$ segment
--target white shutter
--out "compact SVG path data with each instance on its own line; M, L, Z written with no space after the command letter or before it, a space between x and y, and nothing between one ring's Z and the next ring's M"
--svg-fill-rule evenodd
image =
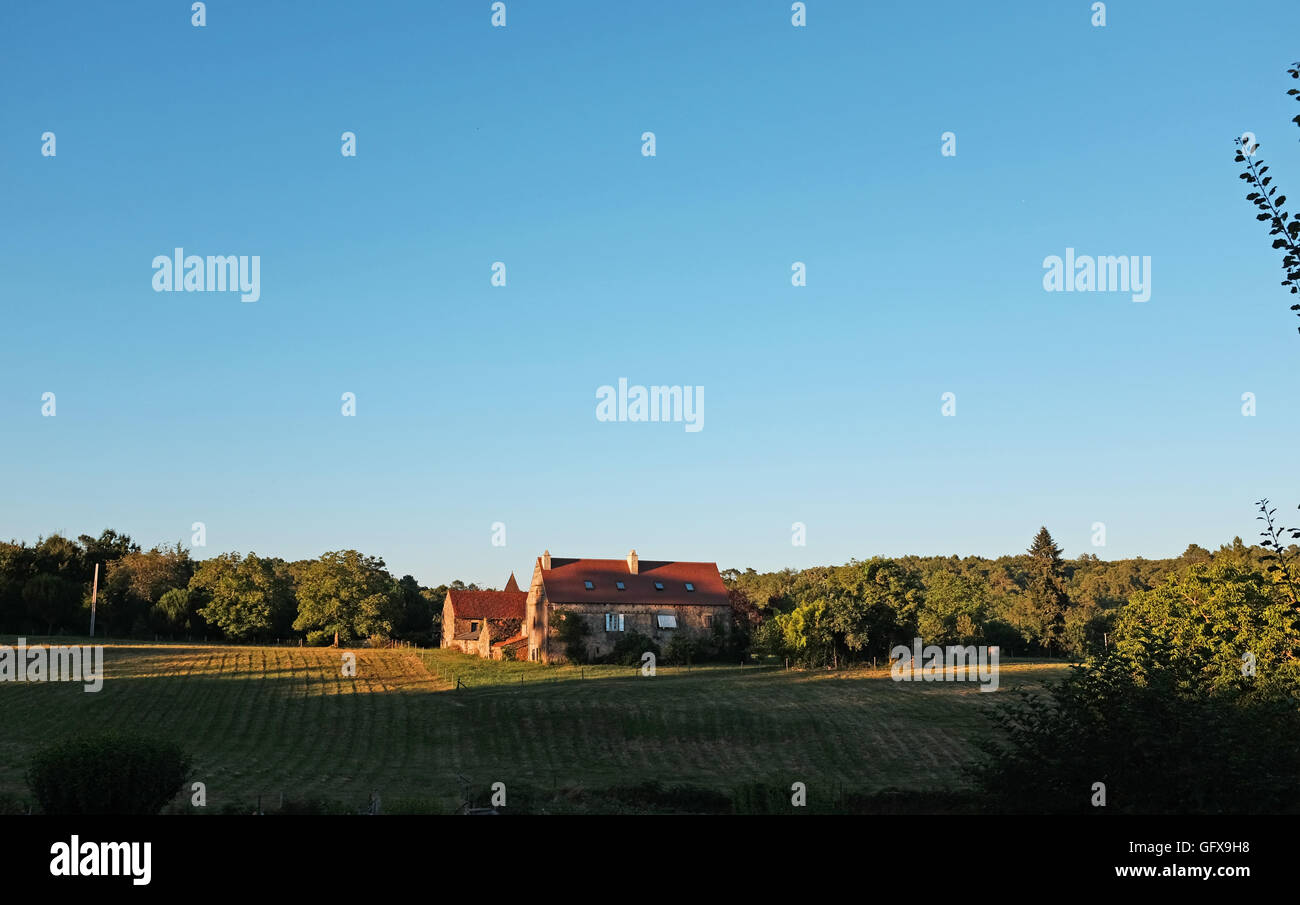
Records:
M624 615L619 613L618 618L618 631L624 631L625 629Z

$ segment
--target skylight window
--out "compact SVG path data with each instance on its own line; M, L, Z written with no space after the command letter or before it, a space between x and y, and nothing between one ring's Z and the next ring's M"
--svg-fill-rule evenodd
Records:
M654 586L656 591L662 591L664 588L663 582L655 581Z
M584 580L584 586L586 590L594 590L594 585L591 580Z
M625 585L623 581L616 581L616 588L621 591L625 589Z
M686 591L690 592L694 592L695 590L693 583L687 582L685 586Z

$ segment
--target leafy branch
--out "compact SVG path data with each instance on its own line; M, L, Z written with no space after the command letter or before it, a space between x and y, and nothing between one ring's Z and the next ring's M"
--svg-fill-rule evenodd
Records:
M1276 195L1277 186L1269 187L1273 177L1267 175L1269 168L1256 154L1260 143L1248 144L1238 137L1235 142L1238 148L1234 160L1246 164L1246 170L1238 176L1256 190L1247 194L1246 199L1254 204L1260 212L1255 219L1270 224L1269 235L1275 237L1271 247L1285 249L1282 265L1285 277L1281 285L1287 287L1292 294L1300 293L1300 220L1293 219L1285 209L1286 195ZM1300 79L1300 61L1287 70L1293 79ZM1300 89L1292 88L1286 93L1300 102ZM1290 306L1300 317L1300 303ZM1300 114L1292 120L1300 126Z
M1281 582L1288 592L1293 604L1300 608L1300 595L1296 594L1294 554L1290 553L1284 543L1284 535L1289 533L1292 540L1300 539L1300 528L1293 527L1289 528L1276 524L1274 520L1276 509L1270 509L1268 500L1264 499L1255 503L1261 514L1257 519L1265 521L1267 527L1259 533L1263 539L1259 544L1267 551L1262 558L1269 564L1265 570L1270 573L1280 573Z

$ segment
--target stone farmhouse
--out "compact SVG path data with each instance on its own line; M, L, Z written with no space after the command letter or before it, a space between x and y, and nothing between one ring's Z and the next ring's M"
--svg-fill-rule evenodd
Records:
M512 572L504 591L448 590L443 606L441 646L496 659L512 656L517 659L523 659L527 652L523 626L527 593L521 591Z
M582 640L588 656L599 657L610 653L619 639L634 631L652 638L663 649L675 635L700 636L730 629L730 603L728 593L714 562L641 561L634 549L623 559L552 558L548 550L537 558L528 591L521 591L512 574L504 591L448 591L444 604L442 644L484 657L524 659L548 663L565 661L567 644L560 636L560 622L570 620L586 623Z

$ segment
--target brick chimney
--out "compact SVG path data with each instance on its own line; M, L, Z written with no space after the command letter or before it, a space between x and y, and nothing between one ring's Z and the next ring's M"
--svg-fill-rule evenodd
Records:
M548 550L545 550L541 558L542 569L547 571L551 570L551 555Z
M636 551L634 549L628 552L627 559L628 568L630 574L634 575L638 574L639 562Z

